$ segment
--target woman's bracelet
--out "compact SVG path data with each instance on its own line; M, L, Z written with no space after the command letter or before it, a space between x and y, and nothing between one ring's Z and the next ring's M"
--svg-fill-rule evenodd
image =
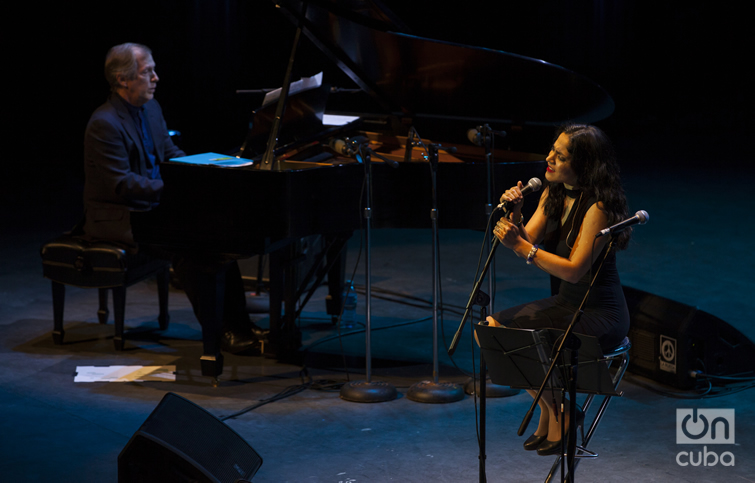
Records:
M533 245L526 259L526 262L528 265L533 263L534 259L535 256L539 248L537 245Z

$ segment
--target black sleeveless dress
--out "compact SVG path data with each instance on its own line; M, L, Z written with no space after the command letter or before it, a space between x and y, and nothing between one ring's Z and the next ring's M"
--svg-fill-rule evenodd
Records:
M574 328L574 332L597 337L601 347L605 350L618 346L629 331L629 315L616 264L616 252L612 250L604 262L581 317ZM529 329L550 328L567 329L589 286L590 278L598 269L607 249L606 245L591 269L575 284L551 276L551 285L553 296L504 310L493 314L494 319L506 327ZM596 202L596 198L582 199L577 198L563 226L556 220L548 219L542 249L568 259L587 210Z

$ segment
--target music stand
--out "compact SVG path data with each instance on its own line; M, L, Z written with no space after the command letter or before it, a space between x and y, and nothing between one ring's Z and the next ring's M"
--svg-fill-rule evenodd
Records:
M538 390L542 385L551 363L551 355L565 331L558 329L517 329L474 324L482 355L488 368L488 372L493 383L520 389ZM582 342L578 352L576 392L607 396L620 396L612 379L604 356L596 337L572 333ZM561 376L571 365L558 363L546 387L560 391L566 388ZM589 457L597 455L581 447L577 448ZM564 360L571 361L571 350L566 348ZM485 429L481 428L481 439L485 434ZM480 421L486 421L483 414ZM481 409L486 406L481 402Z
M485 359L492 382L496 384L510 386L514 388L537 390L542 384L551 362L550 355L559 338L565 333L561 329L519 329L481 325L474 325L483 355ZM581 341L578 364L577 392L601 395L619 396L615 389L606 361L596 337L580 334L574 334ZM548 386L552 389L561 389L565 387L559 375L560 371L554 371ZM567 349L565 359L569 361L571 351ZM565 365L559 364L557 368L562 369Z
M276 139L276 147L282 146L308 139L323 130L322 120L330 90L328 85L322 85L315 88L309 88L296 93L288 98L285 112L281 121L284 123L279 132ZM249 130L241 149L241 157L249 159L256 159L265 152L270 132L275 121L277 101L262 106L253 112Z

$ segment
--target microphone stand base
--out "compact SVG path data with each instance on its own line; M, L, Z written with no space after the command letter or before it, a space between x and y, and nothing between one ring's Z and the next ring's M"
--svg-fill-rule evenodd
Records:
M464 399L464 392L461 386L453 383L443 382L422 381L414 384L410 387L407 393L407 397L414 402L425 403L445 403L456 402Z
M486 397L491 398L510 397L519 394L522 390L512 388L508 386L497 385L491 382L490 378L486 378ZM469 378L464 387L464 393L471 395L476 392L479 396L480 380L478 379Z
M351 402L360 402L369 403L390 401L397 398L397 392L394 386L386 382L376 381L369 382L365 381L353 381L343 385L340 391L340 398Z

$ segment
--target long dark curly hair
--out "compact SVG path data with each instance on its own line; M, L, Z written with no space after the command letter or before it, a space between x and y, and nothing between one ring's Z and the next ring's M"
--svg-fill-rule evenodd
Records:
M620 172L614 149L610 140L602 130L592 125L569 124L558 128L554 140L564 133L570 137L569 150L571 157L571 167L577 176L579 188L587 195L591 195L601 202L608 217L609 227L629 217L626 199L620 178ZM544 206L544 212L550 219L561 220L566 192L562 183L550 183L546 181L546 185L549 189L549 194ZM623 249L627 247L631 234L631 227L618 234L614 244L616 248Z

